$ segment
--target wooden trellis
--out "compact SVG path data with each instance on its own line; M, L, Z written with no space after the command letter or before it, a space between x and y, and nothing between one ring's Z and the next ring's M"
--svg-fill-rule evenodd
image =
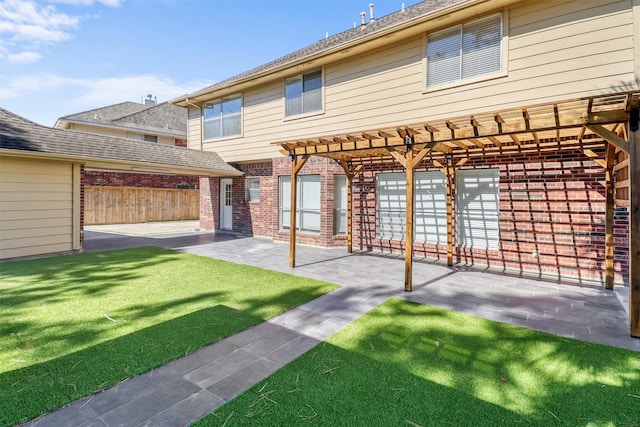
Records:
M295 206L295 185L297 174L310 156L319 156L333 159L341 164L348 178L348 219L350 224L352 216L352 180L365 164L395 159L407 170L405 276L405 290L412 291L413 233L413 170L422 161L430 162L447 176L448 264L452 266L453 231L451 225L451 177L468 159L483 156L579 150L605 169L606 203L605 246L605 266L606 288L613 289L613 258L614 250L613 227L613 205L628 206L630 221L630 270L629 275L631 336L640 337L640 141L638 126L638 110L640 106L640 92L634 91L533 105L449 118L441 118L414 123L368 130L277 142L282 153L292 158L292 206ZM290 266L295 267L296 229L293 221L290 228ZM349 251L352 247L352 231L349 225L347 235ZM451 163L451 158L456 158L456 165Z

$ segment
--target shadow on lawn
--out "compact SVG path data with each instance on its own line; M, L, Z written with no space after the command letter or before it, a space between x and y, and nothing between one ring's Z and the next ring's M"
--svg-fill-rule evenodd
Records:
M306 283L300 288L294 285L302 279L245 266L239 274L234 264L151 247L145 248L37 260L33 262L2 264L0 300L0 334L10 337L6 348L13 350L14 344L32 353L41 360L56 357L50 360L0 374L0 426L12 425L32 418L175 359L254 325L287 309L308 301L327 291L327 283ZM124 304L119 301L103 313L101 306L91 308L97 312L80 323L73 315L57 322L55 309L63 305L72 312L86 310L86 301L109 293L120 299L125 284L146 277L139 270L164 267L160 276L151 279L170 287L175 279L188 288L192 280L206 285L201 288L189 288L188 294L178 292L170 298L162 301L144 295ZM37 317L30 317L30 312L38 307L50 304L54 309L48 314L53 320L39 321ZM46 341L21 342L22 337L46 336ZM215 276L219 276L228 286L217 289ZM171 268L173 261L184 261L181 268ZM76 349L87 348L57 357L67 349ZM140 330L140 326L147 322L161 322ZM106 341L118 329L120 337ZM262 295L260 286L269 290Z
M352 324L201 421L200 425L254 425L311 423L315 425L448 425L455 426L510 425L638 425L640 421L640 359L637 352L577 341L398 299L391 299Z
M260 322L262 318L221 305L217 305L182 316L85 349L53 360L0 374L0 426L11 425L33 418L121 381L163 364Z

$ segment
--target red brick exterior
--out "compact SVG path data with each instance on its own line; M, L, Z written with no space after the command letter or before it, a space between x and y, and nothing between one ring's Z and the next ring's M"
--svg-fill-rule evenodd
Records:
M604 170L577 150L572 152L554 153L526 153L473 158L465 164L464 169L485 167L500 168L500 251L471 249L454 246L454 263L488 266L555 276L559 278L571 277L604 280L605 203ZM286 157L272 159L272 162L240 165L246 175L233 180L233 231L249 235L267 236L277 241L289 241L288 230L280 230L278 222L278 177L291 175L291 161ZM354 249L399 253L404 249L404 242L377 239L376 230L376 215L375 174L383 172L405 172L397 162L390 161L367 166L354 180L353 197L354 217L353 221ZM300 171L300 175L319 174L321 183L321 229L319 233L297 232L298 243L322 246L346 246L346 235L333 235L333 175L345 173L334 161L312 156ZM615 208L615 266L616 282L622 282L628 278L628 214L625 208ZM215 230L219 221L220 179L201 179L201 227ZM446 259L446 245L414 244L415 256L442 260ZM245 181L252 177L260 177L260 202L246 201ZM415 170L432 170L427 160Z
M219 220L219 211L220 205L219 201L220 191L220 180L216 178L200 177L199 183L200 187L200 227L209 230L215 230L218 228Z
M198 188L199 180L198 176L182 176L149 174L90 170L85 172L85 184L89 186L114 186L133 187L156 188L187 188L178 186L189 186L188 188Z

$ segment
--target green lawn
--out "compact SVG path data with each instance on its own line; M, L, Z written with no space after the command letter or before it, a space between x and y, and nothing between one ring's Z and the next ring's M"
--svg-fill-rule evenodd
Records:
M223 261L153 247L147 248L57 257L0 264L0 426L22 422L169 361L244 329L335 289L337 285Z
M198 425L252 426L301 425L334 426L491 426L501 425L522 426L640 426L640 354L636 352L564 338L398 299L391 299L207 417L199 421Z

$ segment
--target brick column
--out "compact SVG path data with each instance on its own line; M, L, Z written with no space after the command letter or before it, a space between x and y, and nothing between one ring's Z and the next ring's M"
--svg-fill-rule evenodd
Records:
M208 230L216 230L219 217L219 178L200 177L200 215L199 219L201 228Z

